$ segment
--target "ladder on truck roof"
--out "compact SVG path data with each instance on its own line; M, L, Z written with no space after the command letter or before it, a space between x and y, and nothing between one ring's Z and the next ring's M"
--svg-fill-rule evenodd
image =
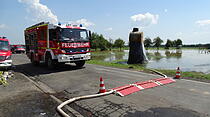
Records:
M46 24L49 24L49 22L40 22L40 23L33 25L27 28L26 27L26 31L28 29L30 29L34 27Z

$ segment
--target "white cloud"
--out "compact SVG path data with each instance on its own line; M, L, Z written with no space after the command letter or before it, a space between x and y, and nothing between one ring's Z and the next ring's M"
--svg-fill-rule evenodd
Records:
M4 24L0 24L0 29L6 28L6 25Z
M114 28L110 27L106 29L104 30L106 31L112 31L113 29Z
M197 23L196 24L200 25L198 26L203 26L210 25L210 20L200 20L195 22Z
M146 13L144 14L139 14L131 16L131 20L135 22L140 22L140 24L142 27L146 27L152 24L157 24L158 23L159 15L154 15L150 13Z
M34 16L34 18L30 18L34 20L32 21L39 22L44 21L48 21L52 23L57 23L58 21L57 16L53 14L49 8L47 6L40 3L40 0L18 0L18 2L26 4L27 8L27 12L28 12Z
M168 9L164 9L164 12L168 12Z
M91 22L86 19L81 19L76 21L77 24L81 24L85 26L86 27L94 26L95 24Z

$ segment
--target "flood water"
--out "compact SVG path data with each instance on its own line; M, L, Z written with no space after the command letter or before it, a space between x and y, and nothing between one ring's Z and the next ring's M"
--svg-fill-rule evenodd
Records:
M148 63L146 63L143 65L147 68L164 69L169 69L174 70L178 67L182 68L181 69L181 71L193 71L207 73L205 74L210 73L210 54L202 53L198 50L158 50L160 51L152 50L146 50L148 59L149 59ZM108 52L92 53L92 59L102 60L105 61L110 62L118 60L122 60L126 61L123 63L126 63L128 59L129 51L130 50L126 50L119 52L120 51Z

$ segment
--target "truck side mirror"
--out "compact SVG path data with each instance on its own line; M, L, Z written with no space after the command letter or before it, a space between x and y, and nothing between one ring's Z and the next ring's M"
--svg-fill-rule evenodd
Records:
M89 39L91 40L92 35L91 31L88 31L89 35Z

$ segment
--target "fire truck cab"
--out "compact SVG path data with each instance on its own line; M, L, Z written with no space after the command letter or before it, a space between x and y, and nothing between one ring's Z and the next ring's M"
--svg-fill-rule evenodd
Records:
M0 68L1 68L5 69L6 67L6 69L11 68L12 64L12 58L11 60L12 53L10 49L10 46L8 38L7 40L6 37L0 37Z
M43 62L49 67L47 68L52 68L61 63L74 62L78 67L82 67L85 63L86 60L90 60L90 42L91 32L86 29L80 25L81 26L67 24L69 25L59 25L51 24L48 22L41 22L30 27L26 28L24 32L25 36L26 54L33 64L37 65L42 62Z
M25 46L23 45L11 45L11 49L12 53L25 53Z

